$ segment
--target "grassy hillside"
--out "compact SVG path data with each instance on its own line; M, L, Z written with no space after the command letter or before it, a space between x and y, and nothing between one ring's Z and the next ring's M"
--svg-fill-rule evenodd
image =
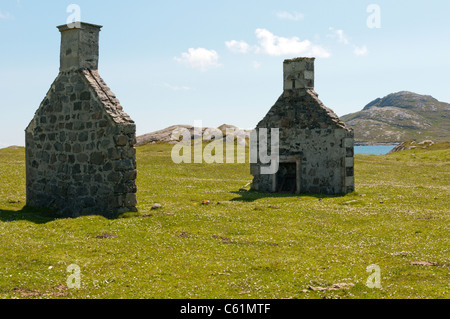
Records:
M0 298L325 298L449 298L449 238L450 148L437 144L427 150L406 151L384 156L357 155L355 168L357 192L341 197L304 195L300 196L278 195L238 191L251 181L248 164L173 164L170 157L171 145L157 144L138 148L138 188L139 212L112 221L96 215L74 219L58 219L49 212L25 207L24 149L0 149L0 231L1 235L0 272ZM369 274L365 269L373 263L381 267L381 289L369 289L365 284ZM81 289L68 289L65 282L70 274L65 270L72 263L81 267ZM316 291L309 287L328 287L338 283L355 284L352 288ZM435 266L423 266L410 263L426 261ZM151 210L153 203L163 204L161 209ZM210 205L202 205L203 200L210 200Z

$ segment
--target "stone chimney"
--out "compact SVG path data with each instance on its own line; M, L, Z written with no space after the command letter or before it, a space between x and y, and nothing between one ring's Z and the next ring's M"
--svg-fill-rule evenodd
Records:
M112 219L123 213L137 210L136 163L136 124L124 110L116 96L105 83L98 72L99 46L99 34L101 26L81 22L75 28L65 25L57 27L61 33L60 72L47 93L26 130L26 178L27 206L51 209L66 217L76 217L84 215L101 215Z
M77 26L76 24L68 25L62 25L57 27L61 33L60 71L67 71L77 69L85 69L96 70L98 69L99 49L99 33L102 26L81 22Z
M315 58L310 58L300 57L302 58L289 59L284 61L283 69L284 77L284 90L314 89L314 64Z

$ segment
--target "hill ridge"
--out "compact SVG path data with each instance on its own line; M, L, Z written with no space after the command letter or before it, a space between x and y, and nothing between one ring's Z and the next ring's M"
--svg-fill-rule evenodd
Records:
M355 133L355 139L357 143L396 143L408 140L430 140L441 141L450 139L450 104L445 102L441 102L430 95L423 95L408 91L401 91L387 95L382 98L377 98L369 103L360 111L342 116L341 119L354 129Z

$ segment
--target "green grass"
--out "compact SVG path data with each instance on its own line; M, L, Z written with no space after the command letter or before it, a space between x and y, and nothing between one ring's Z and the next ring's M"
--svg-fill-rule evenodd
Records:
M25 170L23 149L0 149L0 298L449 298L449 214L450 148L437 145L427 150L406 151L386 156L357 155L355 171L357 192L344 196L278 195L238 191L251 181L248 164L173 164L170 157L171 146L160 144L137 148L138 166L138 213L111 220L98 216L62 219L47 211L25 207ZM365 286L369 274L365 269L373 263L381 267L381 289L371 289ZM81 267L81 289L68 289L65 282L70 274L66 270L71 263ZM330 291L308 291L309 286L327 287L342 282L355 284L353 288ZM414 261L437 262L437 266L409 265ZM155 202L163 205L160 210L150 210ZM201 205L202 200L209 200L211 205ZM103 234L110 234L109 238L96 238Z

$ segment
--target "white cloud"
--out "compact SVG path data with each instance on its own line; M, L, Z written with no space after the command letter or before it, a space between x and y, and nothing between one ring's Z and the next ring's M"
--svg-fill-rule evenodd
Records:
M304 40L302 41L297 37L288 38L277 36L265 29L257 29L255 32L256 36L259 41L260 52L273 56L288 55L293 56L295 55L300 56L300 55L326 58L332 55L325 49L319 46L313 44L308 40Z
M368 50L366 46L359 47L355 46L354 47L354 51L353 51L355 55L360 56L364 56L368 54Z
M332 27L328 28L332 33L327 35L327 37L333 38L337 39L338 42L343 44L346 45L352 45L354 50L353 49L353 53L357 56L364 56L368 54L368 50L366 46L362 46L362 47L352 44L350 40L343 30L339 29L335 29Z
M283 12L279 12L277 13L277 17L280 19L285 19L294 21L298 21L303 19L304 18L304 14L296 12L291 13L284 11Z
M330 52L320 46L314 44L308 40L301 40L297 37L288 38L275 35L266 29L256 29L255 34L258 41L258 45L250 45L246 42L233 40L225 42L225 43L229 50L233 52L246 53L252 52L258 54L264 54L272 56L279 56L283 55L290 56L299 55L326 58L331 56Z
M185 64L193 68L197 68L202 71L206 71L207 69L220 66L218 62L219 57L218 53L214 50L210 50L203 48L199 48L195 49L190 47L187 52L182 53L181 57L175 57L174 59L178 62Z
M165 87L170 89L174 91L186 91L191 90L191 88L187 86L174 86L167 83L164 83L164 85Z
M240 41L232 40L230 41L226 41L225 43L228 49L233 52L238 53L247 53L250 49L250 45L244 41Z
M332 34L328 36L331 37L337 38L338 42L345 44L349 44L350 42L347 36L345 35L343 30L339 29L337 29L337 30L331 27L329 29L332 33Z

